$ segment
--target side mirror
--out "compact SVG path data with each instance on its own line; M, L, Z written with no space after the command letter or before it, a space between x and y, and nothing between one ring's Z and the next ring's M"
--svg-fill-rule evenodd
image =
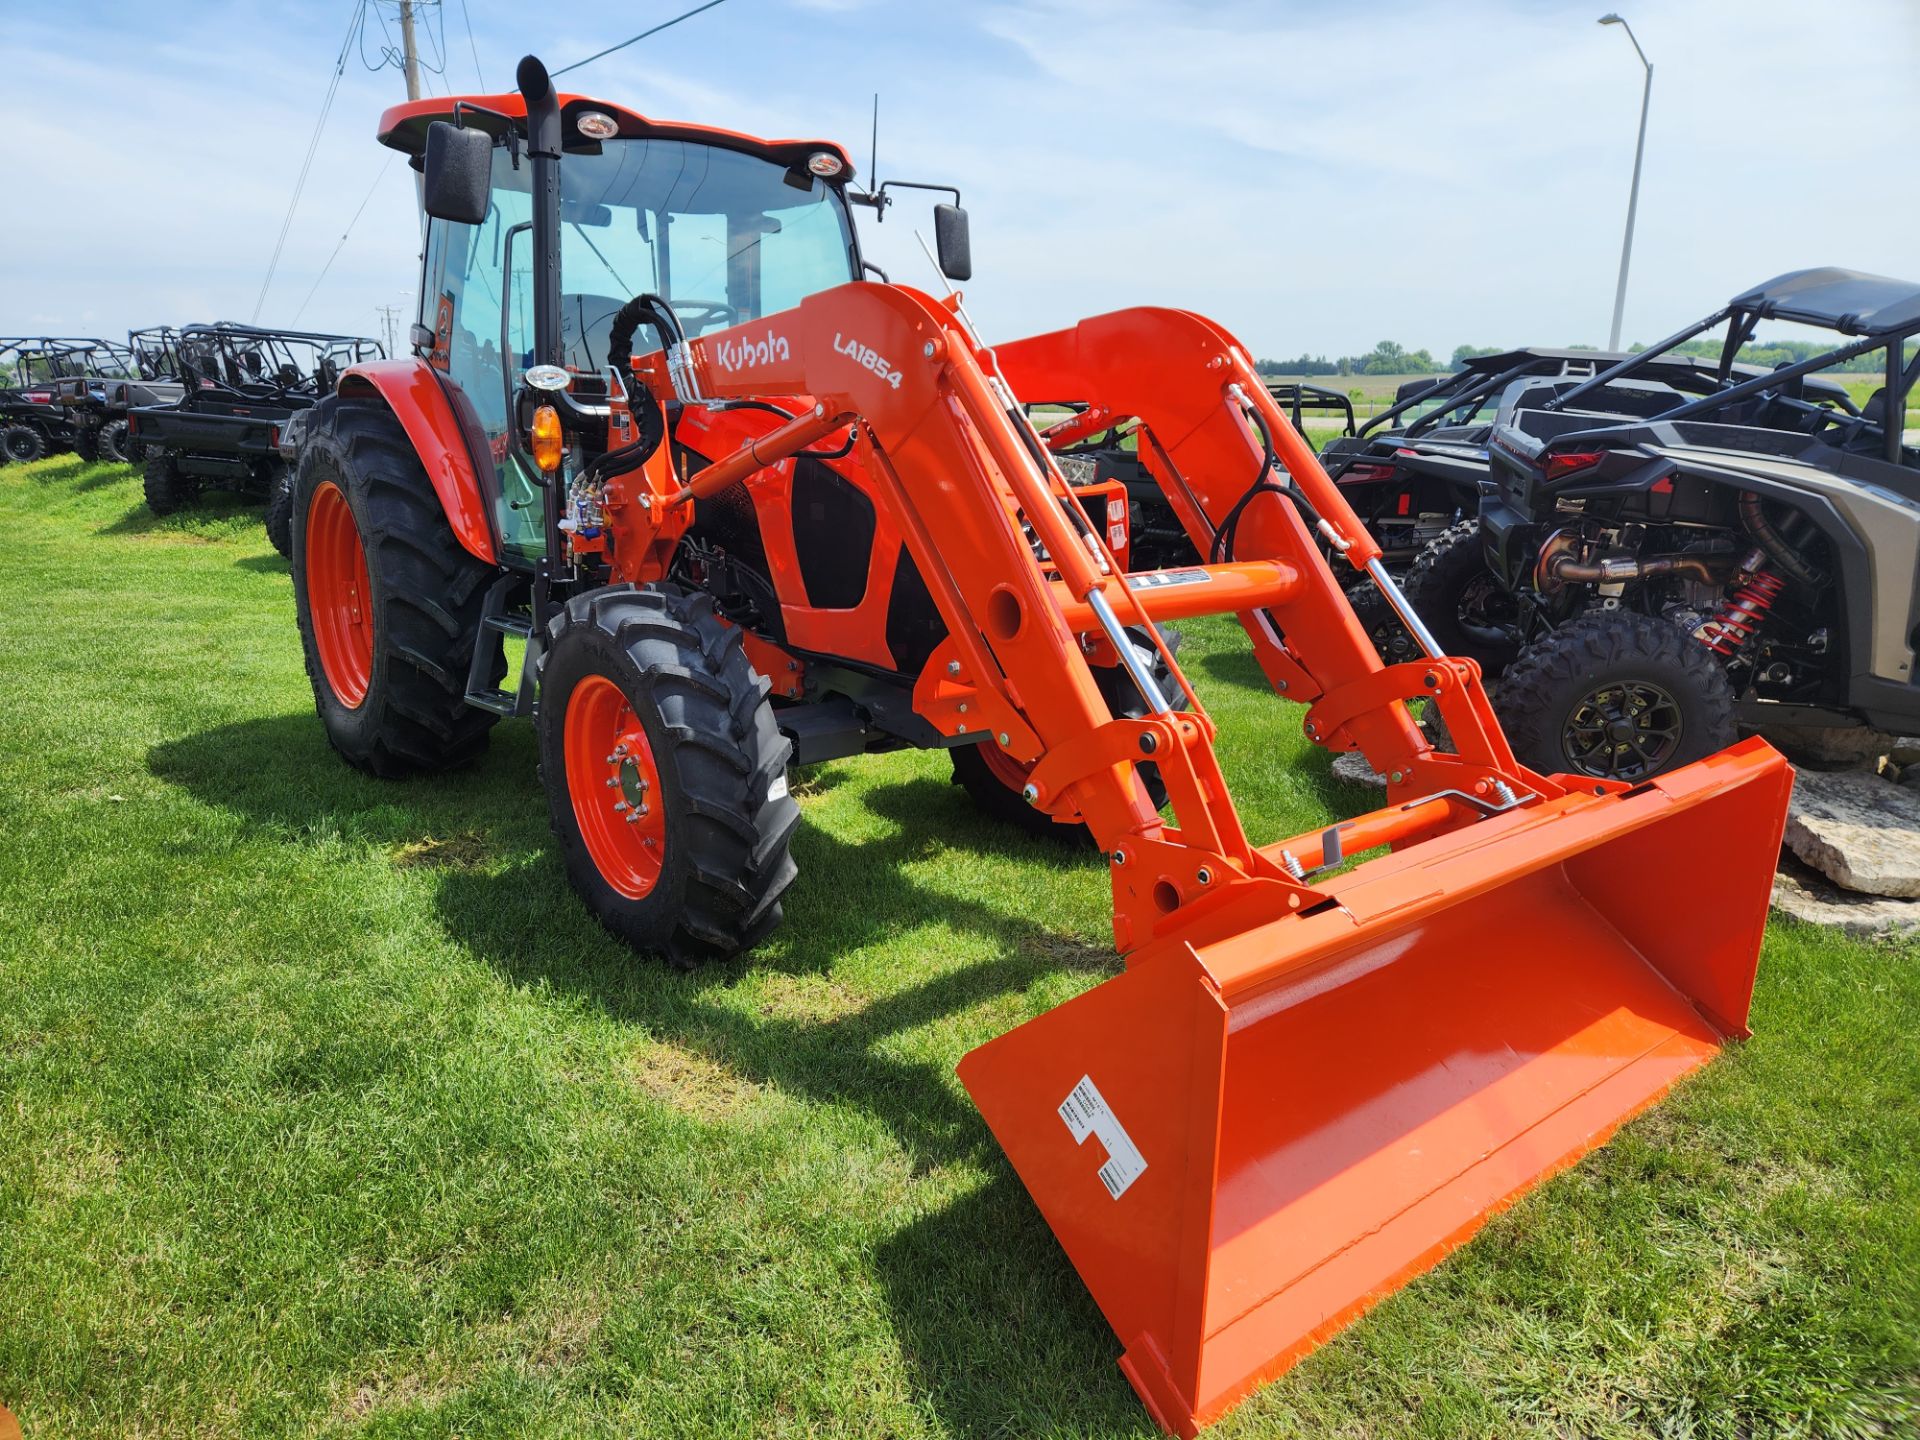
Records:
M936 204L933 208L937 257L940 270L948 279L963 282L971 279L970 237L967 211L956 205Z
M423 202L426 213L434 218L474 225L484 222L489 207L492 137L480 128L461 128L444 121L433 121L428 128L424 167Z

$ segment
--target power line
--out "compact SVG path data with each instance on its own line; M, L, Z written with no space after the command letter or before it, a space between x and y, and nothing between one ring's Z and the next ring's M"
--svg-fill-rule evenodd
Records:
M257 322L276 271L322 132L341 81L350 47L363 22L366 0L354 0L352 18L334 67L332 76L322 104L271 259L257 299L252 319Z
M466 29L473 58L480 91L484 93L486 88L478 54L471 27L467 4L467 0L461 0L463 23Z
M297 323L328 273L368 205L390 165L394 154L390 151L370 188L353 215L339 240L290 323Z
M707 2L578 62L549 73L554 78L584 66L668 28L720 4L724 0L707 0Z

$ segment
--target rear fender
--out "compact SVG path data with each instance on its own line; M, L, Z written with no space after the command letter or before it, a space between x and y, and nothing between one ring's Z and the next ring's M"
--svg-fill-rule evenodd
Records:
M464 549L489 564L498 564L498 545L490 519L482 475L491 480L491 455L470 444L455 400L465 401L453 383L444 379L423 360L414 358L366 362L345 370L336 389L342 397L376 396L396 415L418 455L455 536Z

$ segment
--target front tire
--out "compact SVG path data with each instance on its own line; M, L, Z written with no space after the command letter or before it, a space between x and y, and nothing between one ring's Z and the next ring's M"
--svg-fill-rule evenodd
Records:
M540 664L539 751L550 816L570 881L597 919L618 938L684 969L749 949L780 923L782 895L797 873L788 849L800 815L785 781L791 745L776 727L766 681L752 673L739 630L718 619L709 596L662 585L643 588L620 585L577 596L551 619Z
M351 765L383 778L453 768L478 758L499 715L465 703L468 670L481 636L486 591L499 571L468 553L456 540L417 455L397 419L378 401L329 397L318 403L293 489L291 555L297 618L315 703L330 743ZM495 686L506 671L504 652L494 634L488 671Z
M1631 611L1587 613L1525 647L1491 697L1518 760L1538 772L1575 774L1637 783L1715 753L1737 739L1732 689L1716 657L1677 625Z
M156 517L163 517L181 509L198 497L198 481L181 473L172 455L164 451L148 453L143 470L143 493L148 508Z
M48 451L48 443L45 434L33 426L24 424L7 427L0 435L0 448L4 449L6 460L15 463L27 463L44 458Z

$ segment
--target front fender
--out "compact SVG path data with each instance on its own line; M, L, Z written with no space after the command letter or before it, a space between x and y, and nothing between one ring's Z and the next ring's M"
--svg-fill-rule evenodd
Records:
M456 539L469 553L490 564L498 564L498 548L489 519L486 493L481 484L481 466L491 466L491 455L472 453L455 404L455 387L420 358L368 361L351 367L342 374L336 390L343 397L375 395L383 401L400 422L421 461Z

